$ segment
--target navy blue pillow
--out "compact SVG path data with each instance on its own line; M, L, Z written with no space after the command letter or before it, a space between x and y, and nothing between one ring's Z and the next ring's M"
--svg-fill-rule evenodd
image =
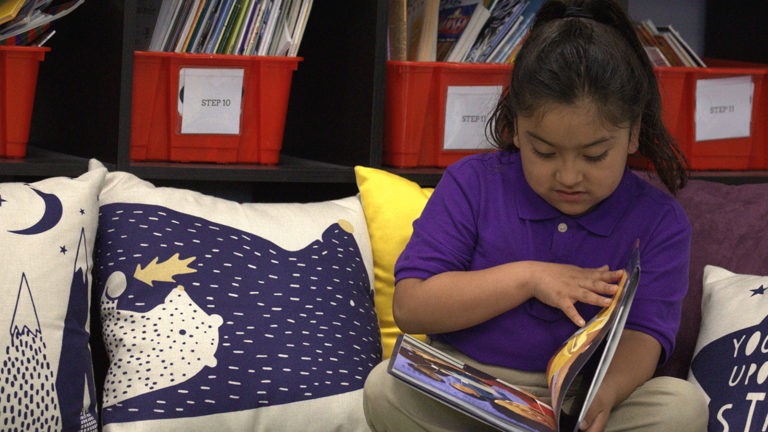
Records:
M381 361L381 344L372 291L372 255L362 207L358 197L307 204L236 203L186 190L157 188L126 173L109 173L102 193L98 235L95 250L95 301L100 302L101 322L109 366L104 384L102 418L106 431L130 426L131 430L296 430L312 423L314 430L359 430L366 428L362 406L362 388L369 371Z

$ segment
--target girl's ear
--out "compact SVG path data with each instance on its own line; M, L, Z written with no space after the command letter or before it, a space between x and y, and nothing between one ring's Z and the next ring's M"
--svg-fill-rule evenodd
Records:
M639 137L641 126L641 120L639 119L631 126L629 139L629 143L628 154L633 154L637 152L639 148Z
M515 118L514 123L514 130L513 134L512 139L514 145L518 150L520 149L519 138L519 129L517 123L517 118Z

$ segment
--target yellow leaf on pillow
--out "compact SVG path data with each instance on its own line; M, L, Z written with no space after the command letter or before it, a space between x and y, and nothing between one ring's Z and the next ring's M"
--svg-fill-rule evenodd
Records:
M402 333L395 323L393 318L392 305L394 290L394 267L396 261L412 234L412 223L421 213L433 189L424 188L412 181L387 171L368 167L355 166L356 179L371 241L374 269L375 306L378 317L382 340L383 358L388 358L393 350L397 336ZM416 335L420 339L424 339L424 335Z

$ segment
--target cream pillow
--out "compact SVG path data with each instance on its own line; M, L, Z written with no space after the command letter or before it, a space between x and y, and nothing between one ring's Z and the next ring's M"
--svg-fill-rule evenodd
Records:
M702 319L689 377L690 381L700 386L709 399L709 431L752 431L765 430L768 423L768 403L766 396L768 385L768 276L737 274L718 266L706 265L703 274Z

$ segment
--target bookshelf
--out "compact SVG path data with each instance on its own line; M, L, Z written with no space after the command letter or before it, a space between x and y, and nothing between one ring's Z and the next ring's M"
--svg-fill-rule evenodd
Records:
M20 160L0 160L0 169L5 175L23 176L76 175L86 170L89 157L97 158L112 168L131 172L156 183L236 182L254 185L254 189L263 190L262 186L289 191L315 185L320 193L337 189L339 194L356 190L353 165L381 166L383 122L386 13L387 0L365 2L315 1L299 55L303 58L293 76L281 156L278 165L196 163L131 162L129 152L132 101L133 51L145 49L152 23L144 18L146 8L159 8L160 0L85 2L78 10L57 24L58 34L50 41L51 51L41 65L29 144L30 157ZM435 183L441 174L434 170L428 174L416 173L425 183Z
M57 23L57 35L49 42L52 50L41 64L33 116L28 157L20 160L0 159L1 178L30 178L59 175L76 176L87 170L88 158L97 158L113 169L128 171L157 184L204 185L215 191L219 185L235 183L252 192L252 199L268 198L277 200L330 198L356 192L353 165L382 166L383 143L387 0L364 1L315 0L299 55L303 59L294 73L280 161L276 166L233 164L132 162L129 157L133 51L144 48L152 23L144 19L146 8L159 7L160 0L86 1L72 14ZM768 181L768 174L761 172L718 172L696 173L700 177L727 182ZM437 184L442 172L439 168L391 169L426 186Z

